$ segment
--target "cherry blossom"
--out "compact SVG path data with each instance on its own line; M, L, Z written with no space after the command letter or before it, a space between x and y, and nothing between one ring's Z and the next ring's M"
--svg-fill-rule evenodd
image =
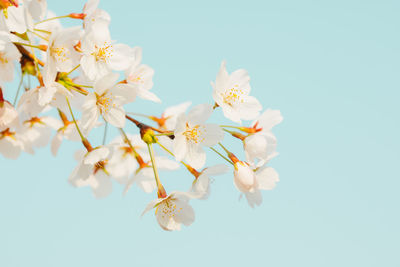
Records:
M213 94L213 98L217 105L222 108L224 116L232 121L240 123L241 119L248 120L255 119L258 115L262 107L258 100L254 97L249 95L250 91L249 78L247 71L243 69L236 70L231 74L229 75L226 69L226 64L224 60L215 81L212 85L214 89Z
M223 132L219 126L215 124L207 124L205 123L212 113L212 106L208 104L201 104L192 109L188 114L182 114L178 117L174 134L175 138L174 139L173 146L176 160L180 161L184 159L195 168L201 168L204 166L206 159L206 155L201 146L213 146L223 139Z
M154 208L157 221L162 229L169 231L181 230L181 225L189 226L193 223L195 218L195 214L193 209L188 203L191 198L193 198L191 194L183 192L173 192L164 198L160 198L152 201L148 204L142 215Z

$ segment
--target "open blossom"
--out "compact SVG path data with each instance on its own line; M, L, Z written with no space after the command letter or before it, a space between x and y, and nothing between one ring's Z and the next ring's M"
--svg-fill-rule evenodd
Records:
M220 164L221 165L217 165L205 168L194 181L192 185L192 187L190 191L200 199L206 199L209 197L210 191L210 185L211 181L209 177L217 175L221 175L229 171L229 169L226 165Z
M134 54L134 59L129 67L125 72L126 80L129 84L133 86L138 96L144 99L149 100L155 102L161 102L161 100L153 93L149 91L153 86L153 82L152 79L154 74L154 70L147 65L141 64L142 56L142 50L139 46L132 49Z
M262 201L262 196L260 190L270 190L274 188L279 179L277 172L272 168L264 166L255 171L253 169L247 162L239 161L234 163L234 184L237 189L244 194L247 200L248 204L252 207L260 205Z
M100 147L91 151L84 155L78 155L79 164L73 171L69 178L69 182L76 187L84 187L88 186L92 188L93 193L96 198L103 198L109 195L112 191L112 183L109 174L107 170L107 164L109 157L110 152L108 148L104 147Z
M26 14L26 10L24 6L22 5L14 6L16 5L12 5L8 7L7 8L6 14L5 12L0 12L0 30L3 30L12 32L16 32L22 34L26 32L27 30Z
M132 50L128 45L122 44L114 44L111 39L109 34L107 25L102 24L103 26L90 31L85 34L82 40L81 44L82 56L80 62L84 74L91 80L96 80L111 72L112 70L117 71L126 70L133 58Z
M46 58L47 60L46 64L51 68L61 72L68 72L72 70L79 62L80 56L78 52L73 48L78 42L80 38L82 31L79 27L70 27L72 28L60 29L54 29L49 39Z
M105 11L101 9L98 8L99 2L99 0L90 0L85 3L83 10L84 15L85 13L84 23L84 27L87 31L87 29L92 29L96 23L106 23L107 27L110 22L111 19L109 14Z
M212 106L208 104L203 104L195 107L187 114L182 114L178 117L174 133L175 137L173 143L173 147L176 160L180 161L184 159L194 168L198 169L204 166L206 159L206 154L202 147L205 146L209 147L215 145L223 139L223 132L219 126L215 124L207 124L205 123L212 113Z
M213 89L213 99L222 109L224 116L232 121L240 123L242 119L247 120L251 120L256 118L262 109L262 107L258 100L254 96L249 96L250 90L249 77L247 71L243 69L240 69L235 71L229 75L226 69L226 63L222 62L220 70L217 75L215 83L212 83Z
M123 84L117 84L117 82L119 75L115 73L112 73L105 76L94 83L94 92L90 92L85 98L85 102L83 106L82 125L86 132L89 132L95 125L100 115L109 123L114 126L120 128L124 127L125 123L125 110L123 109L123 105L135 100L135 93L130 86Z
M3 32L0 32L0 83L3 82L8 82L13 80L14 76L14 64L19 60L21 56L18 50L15 46L11 41L9 35Z
M181 230L181 225L189 226L194 222L195 218L195 214L193 208L189 205L189 201L192 197L192 195L188 193L182 192L174 192L164 198L159 198L150 202L147 206L142 215L155 207L155 214L157 221L162 229L169 231Z
M244 141L244 145L247 161L254 162L257 158L261 164L268 161L276 155L276 151L275 151L277 143L276 141L276 137L272 134L271 129L276 125L280 123L283 119L279 110L274 110L268 109L255 121L253 122L252 127L257 130L257 132L246 137Z

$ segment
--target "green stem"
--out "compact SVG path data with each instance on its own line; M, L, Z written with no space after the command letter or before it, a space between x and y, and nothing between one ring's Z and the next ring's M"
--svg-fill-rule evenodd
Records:
M86 139L85 138L81 132L79 128L73 113L68 97L66 97L66 101L68 105L69 110L71 114L73 121L79 134L82 141L83 142L85 142Z
M212 150L228 162L233 165L234 165L232 161L227 158L215 149L212 147L209 148Z
M23 81L24 74L22 72L21 77L21 78L16 94L13 102L13 106L15 107L19 94Z
M228 155L232 153L227 149L219 142L218 144L219 144Z
M169 136L174 135L174 132L167 132L163 133L156 134L153 136Z
M68 15L63 15L65 16L54 17L43 20L36 23L33 25L36 25L49 21L57 19L66 18L71 17Z
M52 35L52 32L40 29L33 28L35 29L32 30L45 33L50 35L51 33Z
M105 122L105 124L103 138L102 144L105 145L107 136L108 126L108 122Z
M70 71L65 75L67 76L69 75L78 68L80 67L80 64L79 64Z
M160 181L158 172L156 166L154 157L154 153L153 149L152 144L147 144L147 145L149 152L152 164L152 166L156 182L158 190L159 189L162 187L162 186Z
M44 37L37 33L33 31L29 30L27 31L29 32L44 40L48 42L49 41L48 38Z
M173 153L167 148L163 145L157 140L157 144L172 156L175 157ZM183 161L180 161L180 163L182 163L186 168L190 168L190 166Z

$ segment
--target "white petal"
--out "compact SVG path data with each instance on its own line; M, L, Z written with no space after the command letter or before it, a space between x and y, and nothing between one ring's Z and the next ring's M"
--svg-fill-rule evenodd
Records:
M202 143L202 145L210 147L211 146L213 146L219 143L223 139L224 135L224 133L220 126L216 124L205 124L204 126L205 132L202 136L204 139Z
M212 105L208 104L202 104L195 106L188 114L188 121L194 125L200 124L204 124L206 121L211 115L213 111Z
M256 172L256 179L258 184L258 188L262 190L271 190L275 188L276 184L279 180L279 176L277 172L272 168L271 167L267 167L261 169Z
M86 164L92 164L92 165L102 160L106 159L110 152L108 148L103 146L98 148L97 148L88 153L87 154L85 157L83 162Z
M187 150L187 144L186 137L182 135L175 135L175 137L173 141L173 147L175 158L177 161L181 161L185 157Z
M125 112L123 108L121 107L117 108L111 108L108 112L104 112L103 116L106 121L112 125L118 128L123 128L125 125L126 120L125 117Z

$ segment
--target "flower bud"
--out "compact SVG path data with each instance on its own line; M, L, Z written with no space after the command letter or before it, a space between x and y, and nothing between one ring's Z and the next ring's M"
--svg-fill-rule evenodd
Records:
M252 191L253 188L255 184L255 176L254 172L247 163L242 161L239 161L234 164L234 182L239 191L243 192L247 192Z

